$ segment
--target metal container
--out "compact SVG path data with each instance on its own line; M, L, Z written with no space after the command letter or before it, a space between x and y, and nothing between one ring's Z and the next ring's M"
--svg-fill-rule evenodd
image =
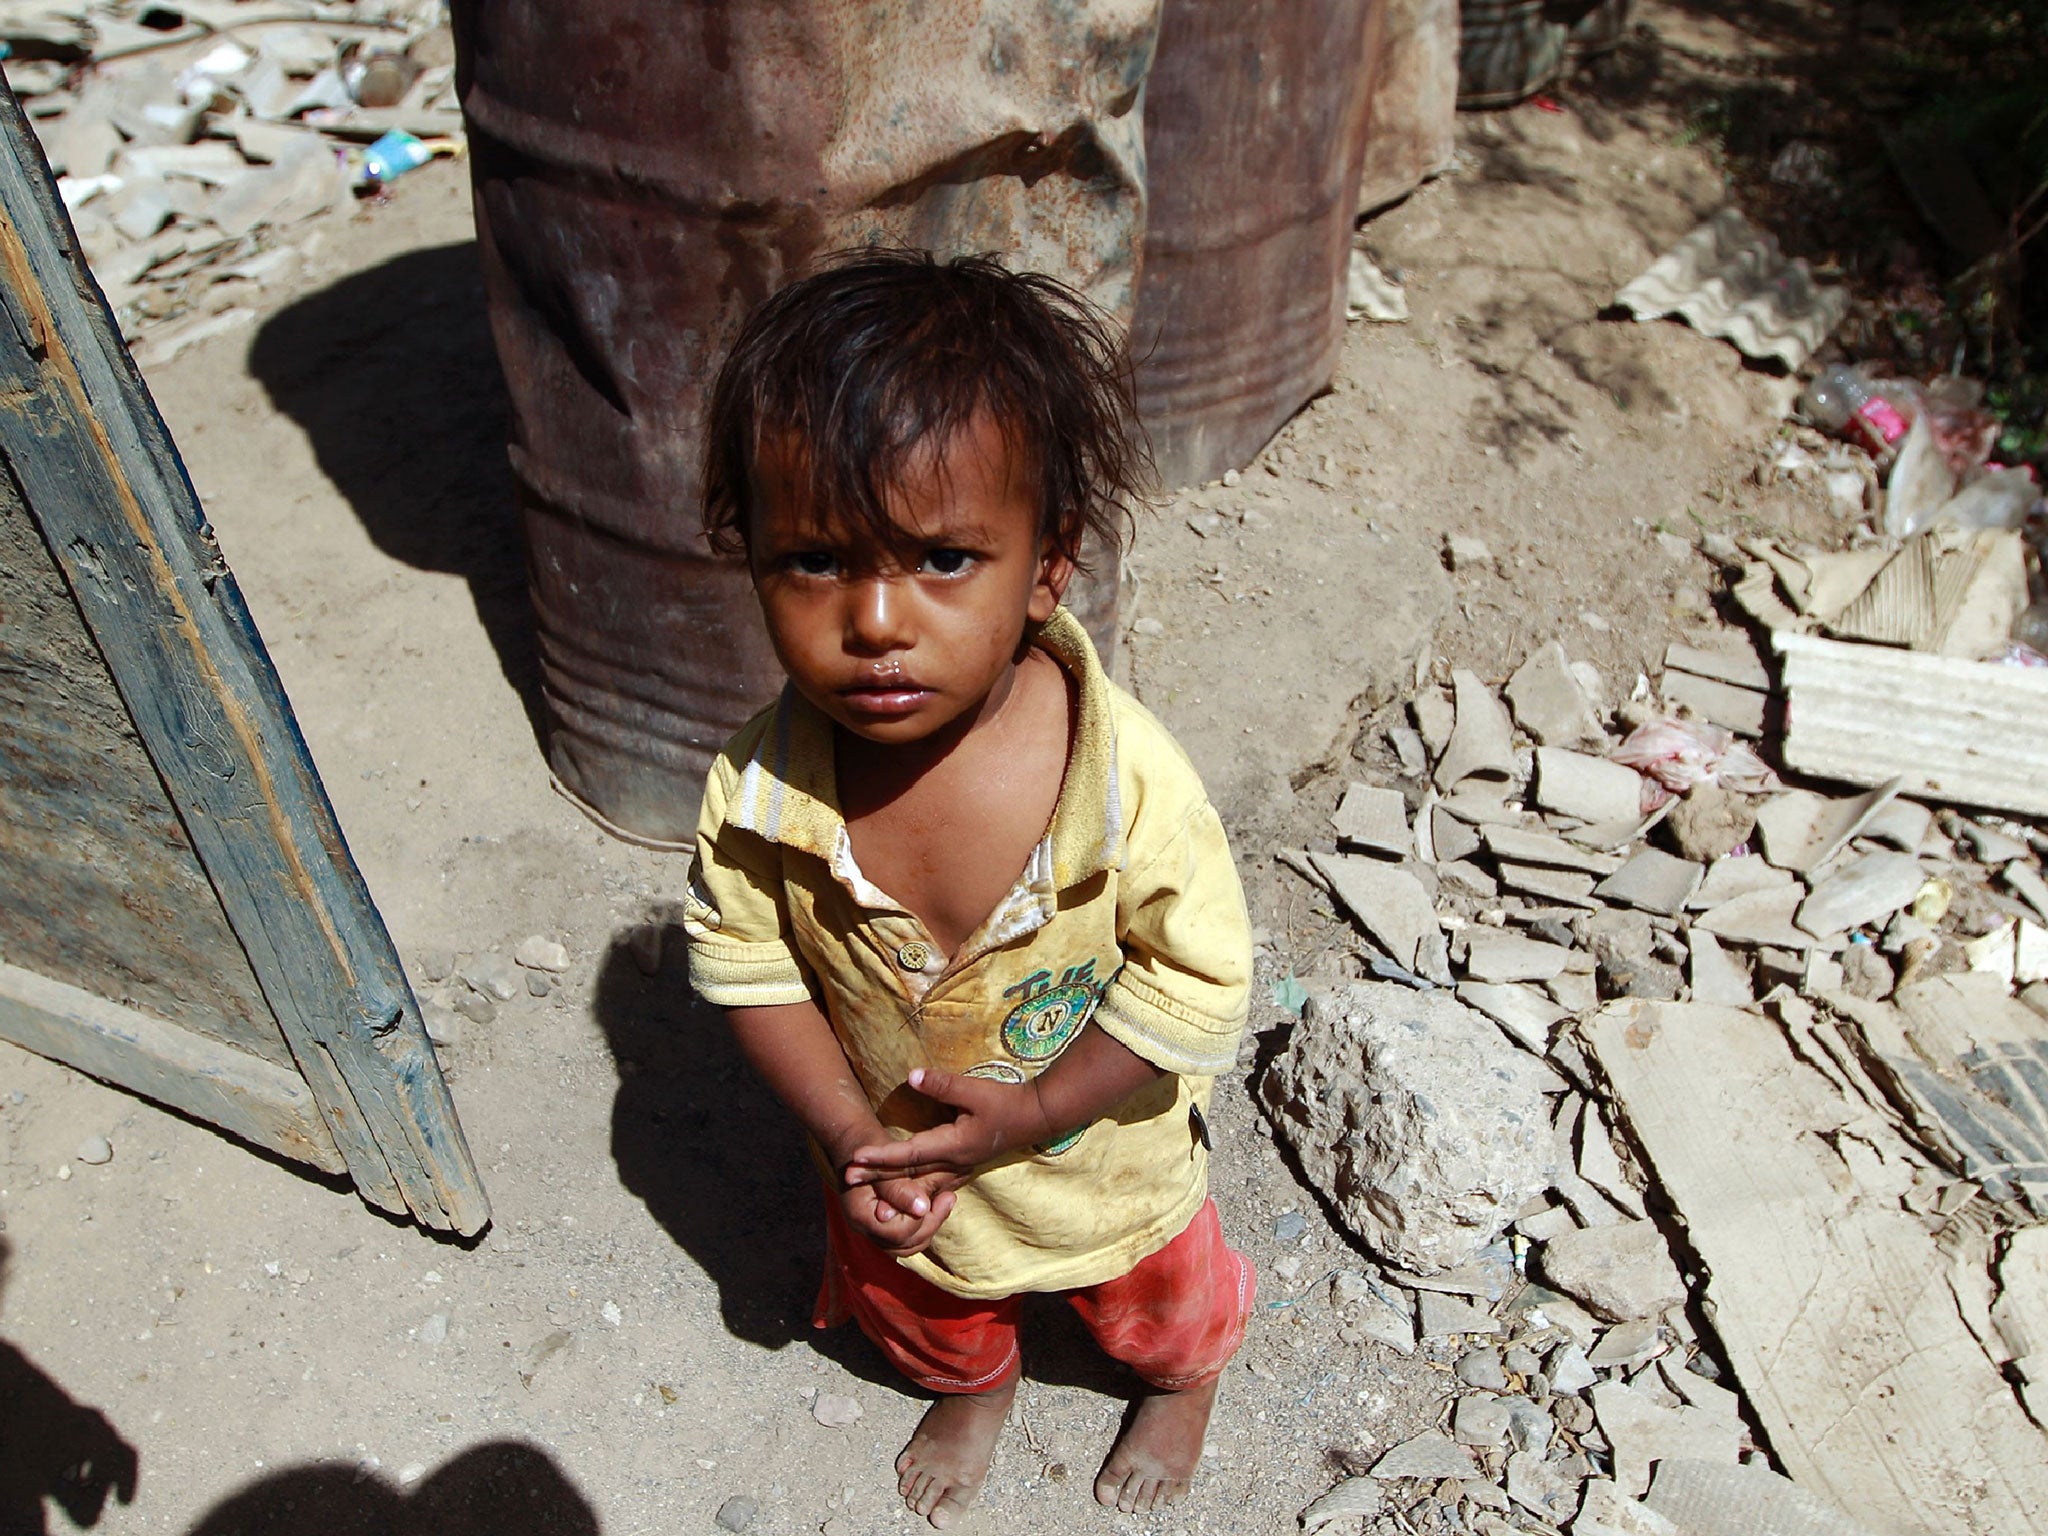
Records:
M1569 21L1566 45L1567 64L1588 62L1602 57L1616 49L1627 34L1630 7L1629 0L1597 0L1582 12ZM1578 11L1579 0L1572 0L1572 11Z
M1133 338L1139 357L1139 403L1167 487L1202 483L1249 461L1280 426L1333 378L1343 338L1345 282L1381 8L1379 0L1167 0L1145 110L1150 200L1143 277Z
M511 456L527 545L553 770L560 787L613 831L650 844L685 844L693 835L702 780L716 751L781 684L744 570L707 552L698 529L701 415L713 370L747 310L826 251L884 239L949 252L990 251L1065 279L1120 319L1130 316L1144 197L1138 109L1156 35L1158 0L934 0L924 5L783 0L455 0L459 91L470 130L479 246L496 346L512 398ZM1070 600L1108 659L1113 645L1117 560L1106 550Z
M1373 82L1358 198L1359 213L1371 213L1409 194L1424 181L1446 170L1453 160L1460 32L1459 0L1384 0L1386 12L1379 44L1369 61Z
M1461 38L1457 106L1462 109L1511 107L1552 83L1564 69L1568 26L1554 17L1554 0L1461 0Z

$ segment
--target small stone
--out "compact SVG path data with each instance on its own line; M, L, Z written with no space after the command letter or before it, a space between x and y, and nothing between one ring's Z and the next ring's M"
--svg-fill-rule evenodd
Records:
M1445 540L1445 553L1448 566L1454 572L1489 567L1495 562L1493 553L1484 541L1473 535L1449 534Z
M842 1428L852 1425L862 1417L863 1411L860 1404L851 1397L836 1394L820 1393L813 1403L812 1414L816 1422L827 1427Z
M734 1532L743 1532L751 1526L758 1512L758 1500L746 1495L735 1495L722 1502L715 1516L715 1522L723 1530Z
M1331 1280L1332 1304L1340 1310L1378 1298L1371 1282L1355 1271L1340 1271Z
M1527 1347L1518 1345L1509 1348L1502 1356L1502 1363L1507 1371L1525 1378L1535 1375L1542 1369L1541 1361L1535 1352Z
M1422 1291L1419 1298L1421 1337L1428 1339L1463 1334L1489 1334L1499 1332L1500 1324L1486 1310L1459 1297L1435 1291Z
M1661 1233L1653 1222L1640 1220L1564 1233L1542 1246L1538 1264L1547 1283L1585 1303L1597 1314L1617 1323L1652 1317L1685 1301L1686 1290Z
M1426 773L1428 764L1426 748L1419 733L1410 726L1398 723L1387 728L1386 737L1400 764L1403 775L1413 779Z
M1573 671L1561 645L1553 641L1533 652L1511 679L1505 690L1518 724L1541 746L1571 747L1604 742L1604 734L1593 705Z
M59 1166L56 1172L56 1178L61 1182L69 1181L72 1177L72 1169L68 1162Z
M1572 1513L1578 1501L1578 1484L1563 1473L1559 1464L1547 1463L1534 1452L1518 1451L1507 1459L1505 1487L1510 1498L1541 1518L1561 1526Z
M495 1005L490 998L476 992L463 991L454 1000L454 1009L464 1017L477 1025L486 1026L494 1022L496 1012Z
M600 1312L601 1319L609 1326L616 1327L621 1326L623 1319L622 1310L615 1301L607 1300L603 1305Z
M559 942L541 935L532 935L520 941L514 952L513 959L519 966L530 969L558 973L568 970L570 958L566 947Z
M1287 1243L1298 1242L1304 1235L1307 1229L1306 1218L1298 1211L1288 1211L1276 1218L1272 1227L1274 1237L1279 1241Z
M73 1155L75 1161L92 1166L103 1165L111 1161L114 1154L112 1145L106 1137L99 1135L90 1135L81 1142Z
M1626 864L1598 886L1594 893L1603 899L1670 916L1680 913L1698 889L1705 874L1703 865L1644 846L1631 856Z
M1608 1479L1591 1479L1584 1484L1580 1506L1571 1528L1573 1536L1682 1536L1680 1529L1664 1516L1623 1494Z
M1575 1395L1565 1395L1555 1398L1553 1408L1553 1417L1558 1426L1576 1436L1581 1436L1594 1428L1595 1416L1590 1403Z
M464 1018L452 1009L434 1000L426 1000L421 1003L422 1020L430 1041L437 1047L451 1047L461 1042Z
M1704 1461L1721 1465L1737 1465L1743 1432L1739 1419L1689 1407L1664 1408L1647 1395L1617 1381L1596 1385L1591 1394L1599 1427L1613 1448L1614 1479L1621 1492L1639 1498L1649 1487L1651 1465L1660 1460Z
M531 970L526 973L525 982L528 995L535 998L547 998L553 990L554 984L551 977L547 972L539 970Z
M1589 1362L1586 1349L1576 1342L1558 1345L1548 1357L1546 1372L1553 1393L1562 1396L1574 1396L1595 1384L1599 1377Z
M1492 1349L1481 1348L1469 1351L1457 1360L1454 1370L1458 1380L1468 1386L1495 1392L1505 1391L1507 1386L1501 1356Z
M477 956L460 968L461 979L475 991L499 1001L509 1001L518 994L522 986L515 963L505 955L492 953Z
M1516 1450L1540 1455L1547 1450L1554 1432L1553 1418L1537 1405L1524 1399L1511 1398L1501 1400L1509 1410L1509 1437Z
M420 975L428 984L437 984L448 980L454 971L455 961L453 954L449 950L436 948L422 951L417 960Z
M1372 1466L1370 1475L1377 1479L1408 1478L1464 1478L1472 1476L1476 1469L1470 1452L1439 1432L1429 1431L1391 1448Z
M1298 1256L1290 1255L1277 1260L1272 1267L1275 1274L1283 1283L1291 1284L1298 1276L1302 1268L1302 1259Z
M415 1338L418 1343L428 1346L437 1346L446 1340L448 1331L449 1319L447 1313L435 1313L427 1318L415 1331Z
M1595 1369L1618 1367L1627 1370L1646 1364L1667 1351L1668 1347L1658 1323L1651 1318L1621 1324L1609 1330L1587 1354L1588 1363Z
M1453 1436L1458 1444L1469 1446L1504 1446L1507 1442L1510 1430L1510 1411L1504 1400L1490 1396L1470 1395L1458 1398L1453 1411Z

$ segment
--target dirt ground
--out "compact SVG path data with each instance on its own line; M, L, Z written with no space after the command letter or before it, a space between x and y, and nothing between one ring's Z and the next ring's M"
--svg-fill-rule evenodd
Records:
M887 1468L922 1408L857 1336L807 1327L820 1245L810 1178L793 1132L686 990L676 944L648 978L624 944L679 888L682 862L610 841L551 791L538 748L521 568L462 169L436 164L346 221L327 220L290 287L261 295L256 327L202 344L147 372L288 690L354 851L418 987L455 958L555 936L574 958L554 995L509 1002L441 1055L496 1212L479 1242L447 1243L376 1215L353 1195L51 1063L0 1045L0 1431L0 1531L242 1532L706 1531L729 1496L758 1500L757 1533L910 1529ZM1758 474L1792 390L1682 325L1603 318L1616 289L1726 196L1720 173L1659 90L1621 85L1461 121L1461 168L1368 225L1363 243L1407 284L1409 323L1352 327L1336 387L1287 427L1236 485L1182 494L1140 519L1124 675L1190 746L1227 816L1266 943L1261 979L1341 966L1346 932L1270 855L1315 837L1347 774L1383 750L1374 722L1427 669L1456 662L1495 682L1549 637L1600 668L1616 698L1713 604L1713 569L1696 544L1706 530L1827 531L1811 495ZM1285 1531L1340 1465L1427 1427L1444 1395L1446 1360L1341 1340L1324 1281L1361 1261L1263 1134L1246 1084L1285 1023L1260 988L1244 1069L1220 1085L1215 1186L1227 1226L1261 1265L1261 1303L1249 1344L1226 1380L1205 1473L1190 1504L1136 1521L1097 1509L1086 1489L1122 1411L1121 1385L1056 1305L1034 1312L1027 1381L974 1524L1004 1531ZM1643 5L1666 74L1752 68L1757 45L1700 9ZM809 1411L818 1392L854 1397L860 1421L827 1429ZM1448 533L1484 539L1492 564L1447 570ZM93 1133L116 1149L104 1167L71 1160ZM1283 1244L1274 1223L1294 1211L1307 1232ZM83 1483L55 1473L89 1457Z

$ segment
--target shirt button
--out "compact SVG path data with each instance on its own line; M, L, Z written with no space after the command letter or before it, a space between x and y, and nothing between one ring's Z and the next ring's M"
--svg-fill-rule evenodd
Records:
M922 972L930 959L930 952L928 946L920 942L913 941L902 946L897 953L898 964L907 972Z

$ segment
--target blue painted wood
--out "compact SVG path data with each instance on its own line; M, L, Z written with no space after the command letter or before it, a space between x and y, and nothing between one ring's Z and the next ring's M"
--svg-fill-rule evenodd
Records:
M488 1204L395 950L352 859L281 687L171 441L83 259L36 142L10 93L0 93L0 454L62 572L296 1063L358 1188L369 1202L438 1228L473 1234L488 1222Z

